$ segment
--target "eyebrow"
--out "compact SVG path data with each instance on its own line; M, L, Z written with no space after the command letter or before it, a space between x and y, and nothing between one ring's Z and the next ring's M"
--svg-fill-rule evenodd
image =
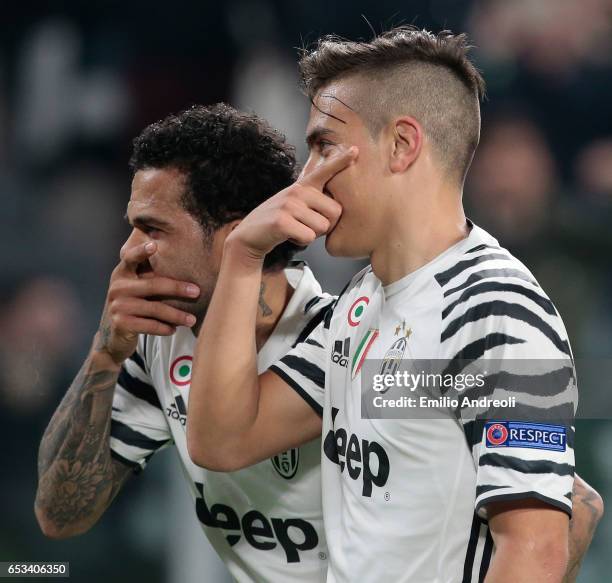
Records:
M138 215L131 221L126 210L123 218L131 225L139 226L146 225L153 225L163 227L168 227L169 223L153 216L144 214Z
M331 135L335 135L335 132L331 129L319 126L315 126L307 135L305 140L307 145L311 150L315 143L317 142L323 137Z

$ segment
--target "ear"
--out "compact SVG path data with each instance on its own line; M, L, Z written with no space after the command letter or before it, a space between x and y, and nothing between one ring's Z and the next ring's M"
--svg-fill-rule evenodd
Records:
M417 159L420 154L423 142L423 131L421 126L413 117L405 116L394 120L392 130L394 142L389 167L393 173L400 173L406 171Z
M225 240L229 235L240 223L243 219L236 219L224 224L215 230L212 236L213 244L222 249Z
M223 248L226 239L229 235L240 223L242 219L237 219L224 224L215 230L212 236L212 252L213 258L217 258L219 265L223 254Z
M236 219L227 224L223 226L228 229L227 234L231 233L242 221L242 219Z

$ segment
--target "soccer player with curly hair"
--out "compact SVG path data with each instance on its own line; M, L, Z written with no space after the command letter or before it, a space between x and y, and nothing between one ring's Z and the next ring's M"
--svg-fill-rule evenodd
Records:
M102 319L85 362L55 413L42 439L39 455L39 481L34 512L44 533L55 539L77 535L93 527L131 475L142 471L156 451L173 446L179 456L193 496L194 510L208 538L237 581L324 581L327 551L322 522L319 440L281 452L247 469L231 473L208 472L194 465L188 457L185 432L194 344L216 282L224 241L244 216L270 196L294 182L296 167L294 152L282 135L256 116L221 104L194 107L149 126L135 139L130 164L134 176L126 216L132 228L111 278ZM308 266L291 260L298 247L287 241L268 254L258 292L257 333L253 340L261 370L265 370L317 325L332 297L323 293Z

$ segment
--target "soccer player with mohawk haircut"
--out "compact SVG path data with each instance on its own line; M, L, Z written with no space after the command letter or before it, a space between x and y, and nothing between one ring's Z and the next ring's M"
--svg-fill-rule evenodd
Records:
M464 181L479 140L483 79L471 61L466 36L399 27L364 43L326 37L300 60L305 89L312 106L306 134L311 153L299 180L258 207L227 237L217 285L197 343L187 426L189 452L196 463L217 470L235 470L310 440L322 433L322 479L325 528L330 551L328 582L460 583L561 582L568 574L569 529L574 485L573 419L577 398L572 355L561 317L532 274L491 236L466 218L461 201ZM255 334L258 294L264 257L277 245L290 240L305 246L323 234L332 256L369 257L371 265L355 276L312 333L262 375L257 372ZM531 403L521 421L484 411L478 417L462 406L440 410L437 418L378 418L362 414L362 390L366 360L383 362L381 370L391 374L411 360L447 360L458 372L494 359L503 364L500 374L487 376L484 390L466 389L466 397L514 395ZM518 374L512 364L529 359L538 363L538 371ZM542 416L553 411L560 419L543 423Z

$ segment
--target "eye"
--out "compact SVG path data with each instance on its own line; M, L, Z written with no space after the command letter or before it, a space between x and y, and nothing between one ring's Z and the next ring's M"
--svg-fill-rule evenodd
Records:
M335 144L326 140L319 140L318 145L320 153L324 155L329 152L330 148L334 146Z
M150 225L149 225L144 224L139 227L142 232L152 237L153 238L157 237L162 232L159 229Z

